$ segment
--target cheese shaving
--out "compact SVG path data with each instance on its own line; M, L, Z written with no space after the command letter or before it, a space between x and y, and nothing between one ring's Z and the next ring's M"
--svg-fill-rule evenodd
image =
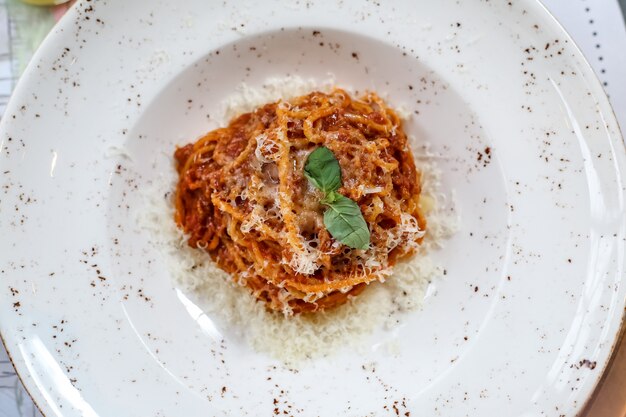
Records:
M138 224L147 232L149 244L158 251L175 285L183 290L215 323L217 327L234 332L252 348L288 364L294 364L307 359L330 355L344 348L359 346L374 329L385 327L402 320L402 314L419 308L429 282L443 275L443 268L433 262L430 253L443 246L443 242L459 228L459 220L453 199L439 192L441 174L433 157L419 157L420 153L415 151L422 177L422 192L428 225L426 232L420 230L414 219L403 218L398 232L389 237L391 245L404 234L413 235L409 240L424 236L424 242L415 248L417 254L407 261L399 263L391 270L380 270L378 281L372 282L362 294L337 308L312 314L294 315L270 311L241 285L246 282L245 272L239 275L236 282L213 262L206 252L188 246L184 235L174 222L174 208L170 191L175 188L176 174L172 168L146 195L145 203L138 213ZM241 86L236 96L227 101L226 119L254 108L260 104L311 90L315 85L300 79L292 79L268 82L260 91ZM295 266L304 273L315 269L314 261L318 256L311 242L303 242L301 253L293 261ZM257 138L257 150L265 158L271 158L271 143L265 138ZM361 261L366 270L377 268L376 260L365 253ZM261 217L259 213L240 227L253 228ZM274 208L277 218L281 211ZM313 294L313 299L323 294Z

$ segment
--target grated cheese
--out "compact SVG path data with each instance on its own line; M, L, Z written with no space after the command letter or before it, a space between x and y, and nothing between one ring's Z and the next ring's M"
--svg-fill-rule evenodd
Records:
M224 114L223 125L234 117L252 111L263 104L274 102L280 99L287 99L307 94L313 91L329 92L335 84L334 78L330 73L328 78L321 82L310 79L304 79L298 76L290 76L279 78L270 78L266 80L260 88L255 88L243 83L237 86L234 94L224 101Z
M145 203L138 213L138 225L148 232L148 242L160 252L174 281L215 323L218 328L228 328L254 349L284 362L293 364L311 358L329 355L338 350L348 347L354 347L376 328L388 327L398 322L403 314L419 307L429 282L443 275L443 269L434 263L429 253L443 245L443 241L458 229L459 223L453 200L440 192L440 172L433 158L414 149L418 167L422 173L422 193L428 226L423 243L416 248L416 255L408 261L397 264L393 270L380 270L378 282L373 282L362 294L337 308L308 315L290 315L291 311L283 311L284 315L268 311L241 285L246 281L245 272L234 279L214 264L206 252L188 247L186 237L173 221L174 210L171 193L177 179L173 166L145 197ZM259 90L241 86L234 97L228 101L225 119L288 95L300 95L317 88L317 84L294 77L279 80L269 81ZM304 272L309 270L317 257L313 242L303 242L302 251L293 264ZM403 233L419 236L425 234L417 226L415 219L403 219L390 244ZM361 261L365 268L377 268L376 261L365 252ZM242 224L242 228L252 228L261 217L253 215L248 223ZM265 138L257 138L257 146L262 148ZM313 294L313 299L323 294ZM411 138L413 147L417 143Z

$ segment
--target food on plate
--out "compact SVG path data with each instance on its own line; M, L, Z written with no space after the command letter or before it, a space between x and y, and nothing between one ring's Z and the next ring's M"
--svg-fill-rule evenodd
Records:
M319 311L340 305L365 290L368 283L388 279L396 262L415 254L425 234L426 222L420 206L420 172L416 167L400 118L377 94L370 92L357 99L337 88L328 93L315 92L291 99L266 104L235 118L225 127L211 131L195 142L176 149L175 156L179 176L175 198L175 221L185 233L190 246L207 252L218 266L230 274L236 282L249 288L257 299L264 301L269 309L288 314Z

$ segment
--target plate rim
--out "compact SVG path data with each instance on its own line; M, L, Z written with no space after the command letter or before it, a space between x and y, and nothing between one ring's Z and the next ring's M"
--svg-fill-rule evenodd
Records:
M595 401L603 384L607 378L608 371L613 365L616 359L620 344L624 340L626 340L626 298L625 300L619 327L611 346L609 356L603 367L600 375L596 380L592 391L579 408L578 414L583 417L589 410ZM552 20L564 32L572 46L583 59L585 70L589 70L593 75L593 82L601 89L602 93L601 98L607 102L611 117L615 123L617 130L617 134L621 141L622 148L626 151L626 138L620 125L619 120L605 90L601 87L601 83L598 76L580 47L557 17L549 10L541 0L529 0L535 1Z
M578 55L576 59L577 63L582 64L582 70L588 75L594 89L599 92L597 96L598 102L606 107L601 114L609 117L616 127L615 137L621 145L619 150L626 152L626 138L620 125L614 109L596 73L582 50L561 22L545 5L541 0L520 0L530 5L537 6L545 17L549 19L554 28L558 29L569 43L574 53ZM20 76L13 90L4 112L5 115L17 109L17 101L15 97L22 95L29 78L36 68L35 62L53 43L59 28L72 25L72 20L83 0L79 0L74 3L54 26L50 30L37 48L26 67ZM607 378L608 371L616 361L619 343L626 339L626 297L622 302L622 313L617 331L613 335L611 347L606 361L603 365L601 372L595 379L593 388L588 396L576 406L576 416L582 416L587 413L597 397L600 389ZM7 340L3 334L0 325L0 341L20 383L38 411L44 417L52 417L52 412L49 408L49 402L40 396L40 403L36 398L40 391L37 387L30 387L21 373L28 374L26 369L19 369L15 362ZM4 129L4 116L0 122L0 132ZM617 164L618 168L626 169L626 165ZM626 284L626 276L623 276L621 283Z

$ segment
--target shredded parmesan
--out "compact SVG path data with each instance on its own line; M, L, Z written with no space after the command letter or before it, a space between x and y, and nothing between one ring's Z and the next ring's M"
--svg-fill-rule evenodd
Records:
M294 253L293 256L289 262L289 267L293 269L297 274L310 275L314 273L319 267L317 263L320 257L319 251L303 243L300 251Z
M428 222L427 232L420 230L414 218L404 218L389 239L391 244L404 235L409 241L424 235L423 243L415 248L417 254L408 261L399 263L392 269L380 271L377 282L372 282L362 294L337 308L312 314L292 315L287 310L282 314L268 311L262 302L257 302L254 296L241 286L245 284L246 273L239 274L235 280L217 266L204 251L188 247L186 237L173 221L174 209L170 192L175 188L176 174L171 166L164 179L147 192L144 206L138 213L138 224L147 232L149 243L159 251L175 283L213 320L218 328L226 328L236 333L254 349L265 353L286 363L296 363L309 358L325 356L346 347L354 347L376 328L383 328L399 321L404 313L419 308L429 282L443 275L443 269L433 262L429 252L442 246L444 240L458 230L459 220L452 200L440 192L440 174L433 157L419 157L420 152L414 148L418 168L422 173L423 208ZM319 87L311 82L292 77L282 80L270 81L259 90L240 86L238 94L227 102L226 118L252 109L260 104L273 101L286 95L299 95ZM319 255L313 242L303 242L302 251L291 262L304 273L316 268L313 263ZM257 151L269 159L271 147L267 138L257 138ZM366 270L381 267L365 250L361 261ZM262 217L253 213L242 228L253 228ZM323 294L312 294L312 299L319 298ZM276 217L281 211L274 207Z
M276 162L278 157L278 145L270 138L265 134L260 134L255 138L256 142L255 155L258 160L264 163Z
M325 92L329 92L335 83L333 75L329 73L329 77L321 83L312 79L304 79L298 76L289 76L281 78L268 78L260 88L255 88L243 83L238 86L235 93L225 101L224 112L224 124L228 121L237 116L251 111L264 104L274 102L278 100L284 100L303 95L315 90Z
M398 263L392 271L382 271L379 281L387 281L382 285L375 281L360 295L346 304L331 310L308 315L295 315L286 317L282 314L270 312L245 289L233 281L228 274L216 266L204 251L188 247L185 236L176 226L173 220L174 209L170 197L162 197L174 188L174 172L170 181L165 180L148 193L145 206L139 213L138 223L149 232L150 244L155 246L162 254L172 278L206 314L215 319L217 326L233 330L256 350L266 353L286 363L296 363L309 358L328 355L344 347L355 346L374 329L389 326L401 319L401 314L419 307L429 282L442 275L442 268L434 263L429 255L430 251L441 246L444 239L452 234L458 227L458 220L451 208L442 205L448 201L439 199L435 192L439 178L433 164L421 164L424 181L423 193L433 196L434 206L427 214L428 227L424 241L411 261Z

